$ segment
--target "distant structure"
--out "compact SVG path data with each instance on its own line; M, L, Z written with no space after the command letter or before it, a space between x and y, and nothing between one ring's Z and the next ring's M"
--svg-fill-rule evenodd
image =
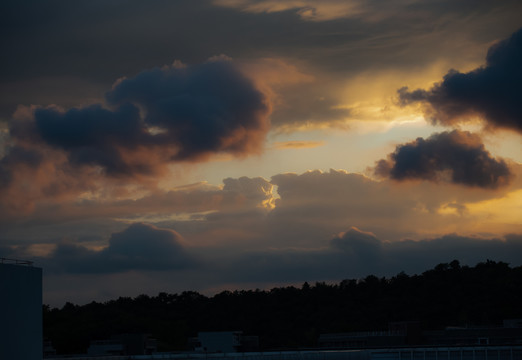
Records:
M390 322L388 325L388 331L371 331L344 333L324 334L320 335L318 342L320 348L341 349L353 349L374 348L392 346L397 346L416 345L420 344L422 335L420 321L403 321L401 322Z
M230 353L254 351L259 351L259 340L258 336L244 336L241 331L222 331L220 332L199 332L198 337L189 339L189 346L192 350L201 352L212 353Z
M415 346L453 347L458 346L501 346L522 345L522 319L504 320L502 327L447 327L443 330L422 331L419 321L390 322L387 331L376 331L343 333L327 334L321 334L318 341L319 347L323 349L370 349Z
M56 356L56 350L53 346L51 341L46 339L44 339L43 344L43 356L45 360L45 358L49 358L55 356Z
M35 360L42 359L43 349L42 326L42 269L33 266L33 262L13 259L0 258L0 359L19 360Z
M438 331L424 331L425 342L429 344L438 345L487 345L491 346L508 345L514 344L518 345L522 345L522 321L519 319L504 320L503 327L447 327L446 329Z
M110 340L99 340L91 341L88 351L88 356L128 355L149 355L155 353L157 350L157 341L145 334L121 334L112 336Z
M503 327L506 328L511 328L511 329L515 328L522 329L522 319L506 319L504 320L503 321Z

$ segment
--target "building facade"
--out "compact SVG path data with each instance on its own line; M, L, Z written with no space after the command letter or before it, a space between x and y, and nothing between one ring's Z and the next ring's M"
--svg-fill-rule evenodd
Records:
M1 321L0 330L0 359L19 360L35 360L42 359L43 349L42 326L42 269L33 266L31 262L0 258L0 317Z

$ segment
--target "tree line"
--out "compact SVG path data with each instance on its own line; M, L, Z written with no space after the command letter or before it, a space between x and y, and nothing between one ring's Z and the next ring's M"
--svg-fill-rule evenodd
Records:
M522 318L522 266L510 267L507 263L490 261L482 262L473 267L463 266L455 260L449 263L443 263L421 274L409 276L403 272L389 278L370 275L361 279L348 279L335 284L320 282L313 284L304 283L301 287L277 287L270 290L247 290L225 291L209 297L193 291L186 291L179 294L160 293L156 296L140 295L134 298L122 297L102 303L94 302L81 306L67 302L62 308L43 307L44 337L52 342L58 354L86 353L90 340L108 339L111 335L125 333L146 333L158 340L158 351L186 350L188 338L196 336L199 331L223 331L240 330L246 335L258 335L262 350L315 347L320 334L357 331L386 330L390 321L420 321L423 329L437 330L449 326L501 325L503 319Z

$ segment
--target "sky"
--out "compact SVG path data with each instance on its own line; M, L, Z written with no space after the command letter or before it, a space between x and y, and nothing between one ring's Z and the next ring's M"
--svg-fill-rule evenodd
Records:
M192 290L211 295L224 290L261 289L319 281L331 283L361 277L420 273L440 263L456 259L470 266L487 259L522 266L522 3L518 0L394 0L385 2L374 0L163 0L7 1L0 5L1 48L0 69L0 257L31 260L43 270L44 303L60 307L67 301L79 304L131 296Z

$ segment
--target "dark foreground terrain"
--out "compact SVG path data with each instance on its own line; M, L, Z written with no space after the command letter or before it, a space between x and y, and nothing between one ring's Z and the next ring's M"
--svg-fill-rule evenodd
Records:
M103 303L94 302L81 306L67 303L60 309L43 306L44 337L51 341L59 354L85 353L90 340L109 338L112 334L127 333L148 333L158 340L158 351L186 350L188 337L196 336L198 331L242 330L245 335L259 335L261 349L315 347L320 333L327 333L374 330L386 330L390 321L419 320L424 329L441 329L447 326L500 326L503 319L522 318L522 267L510 267L507 263L487 261L473 267L461 266L457 260L447 264L441 264L419 275L410 276L402 273L390 278L381 278L371 275L359 280L344 280L337 284L316 283L312 285L305 283L299 288L293 286L262 290L223 292L211 297L190 291L179 294L160 293L156 296L141 295L134 298L123 297Z

